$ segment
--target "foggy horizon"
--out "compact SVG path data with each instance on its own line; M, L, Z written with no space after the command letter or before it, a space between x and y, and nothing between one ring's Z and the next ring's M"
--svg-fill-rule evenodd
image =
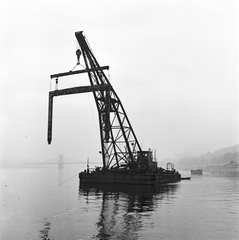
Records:
M173 158L188 148L199 145L207 151L213 151L238 144L238 105L238 1L169 1L123 1L115 3L106 0L95 3L89 1L83 3L73 1L73 5L51 1L43 1L35 3L27 0L2 3L0 48L1 52L0 67L1 86L0 125L0 157L15 156L21 158L50 159L60 154L84 162L88 157L94 161L101 161L98 116L92 93L88 93L54 98L53 129L52 145L47 144L48 92L55 89L55 81L50 79L50 75L71 70L76 65L76 43L75 32L82 31L88 41L97 60L101 66L109 65L110 69L105 72L122 103L139 142L144 150L156 148L158 159ZM76 86L90 85L87 74L81 74L59 79L59 89ZM81 70L80 65L74 70Z

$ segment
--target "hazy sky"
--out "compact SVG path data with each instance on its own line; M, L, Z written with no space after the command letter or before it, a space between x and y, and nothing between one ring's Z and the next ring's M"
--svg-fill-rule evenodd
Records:
M1 1L0 12L0 27L1 31L0 46L0 101L0 156L11 156L32 157L42 160L55 157L62 153L67 157L84 161L88 157L93 160L100 160L100 143L97 113L92 94L83 94L54 98L54 120L52 145L47 145L47 126L48 92L56 87L54 81L50 81L50 75L71 70L76 63L76 40L74 35L75 31L83 31L100 65L109 65L110 80L122 102L139 141L145 149L157 149L158 158L171 157L194 144L203 143L219 147L238 144L238 39L238 7L237 0L172 0L96 1L88 0L50 1L15 0L11 1ZM73 77L60 78L59 88L81 85L90 85L86 74Z

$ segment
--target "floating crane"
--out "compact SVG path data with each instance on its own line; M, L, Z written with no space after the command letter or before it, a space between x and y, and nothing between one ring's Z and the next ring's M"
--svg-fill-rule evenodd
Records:
M62 77L78 74L88 74L90 85L88 86L81 86L59 90L58 87L53 91L49 92L48 125L48 136L47 138L48 144L51 144L52 138L53 99L55 97L65 95L92 92L97 107L100 131L101 149L103 166L102 168L98 168L91 174L88 169L84 173L80 173L80 178L84 181L92 182L92 175L94 179L96 173L99 174L108 172L109 174L123 172L123 173L130 172L144 173L149 172L159 173L162 169L157 168L157 162L153 161L153 155L151 150L146 151L142 151L140 144L134 132L131 124L122 104L114 89L110 83L103 70L109 70L109 66L100 66L95 57L82 31L74 33L80 47L76 52L77 58L77 65L81 65L80 62L81 55L84 61L84 69L80 70L66 72L50 75L51 79L55 79L57 87L59 78ZM164 170L172 172L176 170ZM110 179L108 175L108 180Z

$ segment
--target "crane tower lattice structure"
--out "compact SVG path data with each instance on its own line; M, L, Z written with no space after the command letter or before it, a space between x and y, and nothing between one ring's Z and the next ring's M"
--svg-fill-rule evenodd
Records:
M130 166L135 164L137 160L137 156L138 152L141 152L141 148L131 125L120 99L113 88L103 70L109 69L109 66L100 66L95 57L82 31L74 33L75 35L80 47L76 52L79 64L80 55L82 55L84 61L85 69L81 70L62 73L51 75L51 78L55 78L58 82L58 78L65 76L84 73L88 74L90 86L77 87L51 91L49 93L48 127L48 142L50 145L52 138L53 97L57 96L87 92L92 92L94 97L98 113L100 131L101 149L103 165L103 169L115 168L119 168L126 165Z

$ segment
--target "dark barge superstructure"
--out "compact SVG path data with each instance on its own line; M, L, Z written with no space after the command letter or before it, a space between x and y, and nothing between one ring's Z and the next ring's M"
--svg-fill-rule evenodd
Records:
M50 145L52 138L53 98L57 96L82 93L88 92L92 92L94 97L98 113L100 131L101 151L103 166L95 168L93 171L87 169L79 174L80 181L86 183L127 184L141 184L148 185L175 182L181 180L181 175L176 171L171 163L167 164L167 169L159 168L156 161L153 158L152 150L143 151L136 137L128 117L120 100L104 72L110 68L107 66L100 66L95 57L82 31L74 33L79 44L79 47L76 52L77 58L77 66L81 67L81 70L65 72L52 75L50 76L56 80L56 90L49 92L48 127L48 135L47 140ZM90 86L80 86L58 90L58 78L75 74L87 74L89 78ZM84 62L80 63L81 54Z
M138 152L138 159L133 166L128 166L126 165L122 168L108 169L104 169L97 167L94 169L90 169L89 167L83 172L79 173L79 177L82 184L87 183L92 184L90 183L100 184L98 183L105 184L127 184L131 185L135 184L144 185L151 185L171 183L176 182L181 180L181 175L174 169L174 165L171 163L167 163L167 170L157 166L157 162L152 160L152 153L149 149L149 151Z

